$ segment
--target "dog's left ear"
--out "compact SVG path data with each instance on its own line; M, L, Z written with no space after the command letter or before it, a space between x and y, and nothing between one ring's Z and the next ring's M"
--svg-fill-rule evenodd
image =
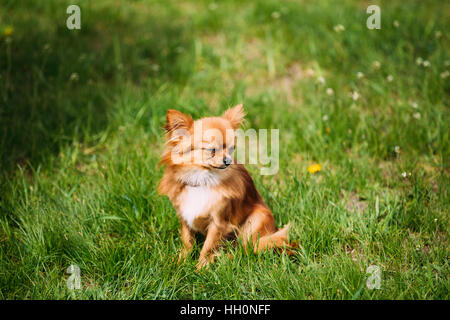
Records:
M229 121L230 121L231 125L234 130L238 129L244 119L245 113L243 110L243 104L239 104L235 106L227 110L227 111L221 116Z

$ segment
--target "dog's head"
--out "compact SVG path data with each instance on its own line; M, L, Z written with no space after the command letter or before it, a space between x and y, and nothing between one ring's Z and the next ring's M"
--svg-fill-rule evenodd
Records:
M168 110L166 118L167 146L163 157L162 162L168 165L183 167L186 169L199 170L206 170L214 172L224 170L233 163L233 154L235 146L235 137L234 130L238 129L245 115L241 104L229 109L222 115L218 117L208 117L199 119L194 121L191 116L186 115L176 110Z

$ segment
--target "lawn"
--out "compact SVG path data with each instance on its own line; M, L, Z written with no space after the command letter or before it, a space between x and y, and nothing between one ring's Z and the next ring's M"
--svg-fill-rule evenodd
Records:
M430 1L254 1L60 1L1 0L0 11L0 299L449 299L449 129L450 57L449 53L450 3L440 0ZM191 114L195 118L219 114L229 107L242 102L247 113L245 128L279 129L279 171L274 175L259 175L260 165L247 165L263 198L272 210L279 227L291 221L290 238L301 245L294 256L272 252L245 255L242 247L229 245L223 250L233 252L234 260L226 253L207 269L196 271L195 266L203 239L200 235L192 255L184 264L175 263L181 244L178 219L168 199L158 195L155 189L163 169L157 165L163 148L165 112L172 108ZM66 26L68 4L78 4L81 9L81 30L69 30ZM381 9L381 29L369 30L366 26L368 4L378 4ZM81 269L81 289L68 289L66 269L73 264ZM380 289L372 289L366 285L371 264L381 270ZM318 173L309 173L308 167L315 163L322 165Z

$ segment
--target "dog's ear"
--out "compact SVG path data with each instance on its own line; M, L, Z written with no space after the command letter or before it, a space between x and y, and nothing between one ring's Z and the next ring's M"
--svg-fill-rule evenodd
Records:
M181 129L189 130L193 123L194 122L191 116L186 115L178 111L173 109L169 109L166 116L166 123L164 127L167 132L173 132L174 130Z
M221 116L226 119L230 122L233 129L238 129L244 119L245 113L243 110L243 104L239 104L227 110L227 111Z

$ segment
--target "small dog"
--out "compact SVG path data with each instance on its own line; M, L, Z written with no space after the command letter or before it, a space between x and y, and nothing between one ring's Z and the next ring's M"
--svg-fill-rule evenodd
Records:
M168 137L160 164L165 165L165 170L157 191L163 195L167 195L175 208L181 223L181 236L184 247L180 253L179 261L185 258L193 247L195 231L207 236L202 248L197 266L198 270L212 262L217 253L215 251L223 240L236 233L241 238L246 251L250 244L255 252L273 248L294 247L296 244L289 244L287 240L288 225L281 229L277 228L272 213L256 189L248 172L242 164L234 163L232 156L236 140L234 132L241 124L245 115L241 104L227 110L221 117L208 117L194 121L192 117L175 110L167 110L165 129Z

